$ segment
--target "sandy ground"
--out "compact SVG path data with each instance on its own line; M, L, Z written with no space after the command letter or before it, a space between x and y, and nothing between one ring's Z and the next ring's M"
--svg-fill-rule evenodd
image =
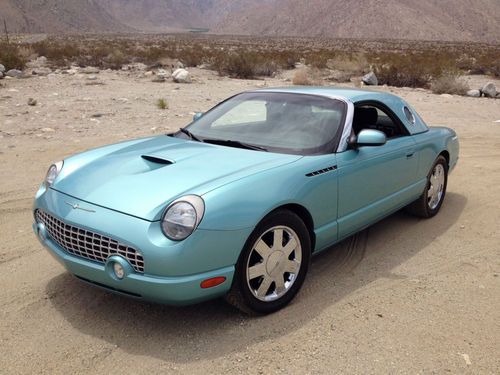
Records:
M231 94L260 86L287 84L277 78L264 81L229 80L206 71L194 70L195 84L155 83L124 72L97 74L102 85L89 85L86 76L61 76L1 81L0 94L0 373L94 374L101 373L230 373L269 374L276 373L448 373L500 374L500 122L500 100L438 96L422 90L380 88L400 94L415 106L429 124L450 126L458 132L462 145L460 164L450 178L448 194L440 215L431 220L421 220L399 212L315 258L302 291L288 308L271 316L250 319L219 300L188 308L175 308L149 304L119 297L83 284L67 273L40 245L31 231L33 196L49 164L75 152L129 138L163 133L188 123L194 111L205 110ZM155 100L165 98L169 104L169 110L156 109ZM36 107L27 106L29 96L38 100ZM473 82L483 82L485 77L472 77Z

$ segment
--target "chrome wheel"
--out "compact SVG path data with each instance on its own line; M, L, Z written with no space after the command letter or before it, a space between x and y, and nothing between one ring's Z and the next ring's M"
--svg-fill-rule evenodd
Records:
M246 280L249 288L253 295L258 299L265 302L273 301L278 299L285 295L290 289L297 278L301 266L302 258L302 247L298 236L295 231L288 227L284 226L277 226L269 229L260 236L254 244L247 261L246 270Z
M429 189L427 195L427 199L428 205L431 210L435 210L439 205L442 199L444 193L445 179L445 170L442 164L437 163L435 166L430 177L429 182Z

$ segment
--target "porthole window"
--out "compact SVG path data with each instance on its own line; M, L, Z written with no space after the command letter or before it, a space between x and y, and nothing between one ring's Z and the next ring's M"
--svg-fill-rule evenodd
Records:
M411 124L415 124L416 121L414 116L410 109L409 108L405 106L404 108L404 112L407 119Z

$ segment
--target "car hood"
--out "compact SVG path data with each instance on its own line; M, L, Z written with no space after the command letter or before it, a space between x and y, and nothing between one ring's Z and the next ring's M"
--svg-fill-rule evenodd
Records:
M173 200L185 194L195 194L202 195L214 189L231 182L259 172L298 160L301 156L270 153L201 143L164 136L156 137L109 146L77 155L66 160L62 171L51 188L81 200L151 221L159 220L166 205Z

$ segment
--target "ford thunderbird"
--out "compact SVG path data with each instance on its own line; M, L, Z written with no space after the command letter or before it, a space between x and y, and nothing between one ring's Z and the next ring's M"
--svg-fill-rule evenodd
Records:
M41 243L69 272L83 281L119 294L172 305L191 304L222 296L234 306L251 313L264 314L276 311L291 301L304 283L311 257L402 208L421 217L430 218L438 213L445 198L448 175L458 162L459 145L456 133L445 127L429 127L411 106L399 97L385 93L353 89L317 88L281 88L251 91L235 95L206 112L196 114L191 124L171 134L133 140L88 151L52 164L35 198L33 229Z

